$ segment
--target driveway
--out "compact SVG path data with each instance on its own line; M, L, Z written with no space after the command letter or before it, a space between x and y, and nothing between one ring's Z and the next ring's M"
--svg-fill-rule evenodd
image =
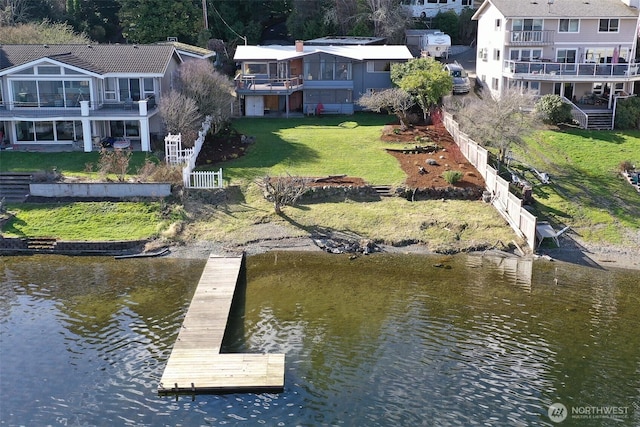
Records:
M464 46L460 45L456 45L451 47L451 52L449 56L448 62L452 62L456 61L469 73L469 77L475 79L476 75L476 62L477 52L475 47Z

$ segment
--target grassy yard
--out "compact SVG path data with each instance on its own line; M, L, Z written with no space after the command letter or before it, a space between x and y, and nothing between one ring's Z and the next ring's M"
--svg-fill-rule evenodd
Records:
M526 149L514 149L517 159L551 175L552 185L535 185L534 190L536 214L559 225L569 225L586 241L603 241L618 244L626 244L629 231L638 233L640 229L640 195L620 174L619 165L624 161L630 161L640 167L640 131L620 132L571 130L567 131L544 131L537 133L527 141ZM533 174L525 175L531 182L538 183Z
M15 214L16 218L3 227L3 235L10 237L55 237L63 240L90 241L105 241L145 239L156 235L167 225L161 217L161 204L157 202L145 203L123 202L119 203L111 202L86 202L80 203L45 204L23 204L11 206L9 210Z
M358 114L353 116L291 119L239 119L233 124L243 134L255 136L256 140L245 156L212 168L223 167L225 181L232 186L226 190L227 200L221 203L198 203L188 199L183 206L168 207L158 203L122 204L122 212L110 203L99 204L83 203L52 205L13 205L8 207L17 217L3 228L3 234L10 236L52 236L72 240L104 240L133 239L163 235L171 238L247 242L274 236L274 228L284 237L307 236L311 231L325 228L353 233L390 244L415 241L429 242L431 248L450 247L470 247L512 241L515 235L490 205L481 202L435 201L410 203L402 199L392 198L373 203L313 203L285 208L285 216L275 215L269 203L264 200L254 181L261 176L286 174L310 176L345 175L360 177L372 184L401 184L405 177L396 160L382 149L388 145L379 140L383 125L391 121L389 116ZM573 231L587 241L624 244L630 233L640 233L640 195L618 174L618 165L626 159L640 165L640 132L541 131L529 139L526 149L514 150L517 159L551 175L552 185L534 185L535 214L557 225L570 225ZM97 163L98 153L33 153L3 152L0 156L0 171L50 170L54 167L65 175L83 175L86 162ZM144 153L135 153L135 163L141 165L145 158ZM535 184L539 184L530 172L525 177Z
M36 171L49 172L55 170L60 172L67 176L87 177L88 178L96 176L97 165L99 160L99 152L96 151L88 153L75 151L73 152L32 152L10 151L0 151L0 172L32 172ZM130 173L136 173L139 168L145 163L145 159L149 156L147 153L137 152L133 152L130 162ZM93 172L89 171L87 167L88 164L92 165Z
M235 182L239 179L250 180L266 175L282 175L286 174L308 176L348 175L362 178L370 184L401 184L406 177L395 159L385 153L384 148L389 145L380 141L382 126L392 120L391 116L364 114L357 114L350 117L339 116L335 117L283 119L240 119L233 124L242 134L256 136L257 143L250 148L248 155L223 164L225 179Z

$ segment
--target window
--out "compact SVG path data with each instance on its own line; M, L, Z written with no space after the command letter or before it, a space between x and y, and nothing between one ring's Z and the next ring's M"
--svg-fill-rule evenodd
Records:
M48 66L42 65L37 67L38 69L38 74L43 75L57 75L61 74L61 70L60 67L56 66Z
M117 88L116 79L111 77L107 78L106 78L104 82L104 86L105 100L114 101L117 99L116 96Z
M12 81L13 100L18 108L20 106L27 107L38 107L37 81Z
M77 138L74 132L75 128L73 121L57 121L56 124L56 128L57 140L66 141L73 141L74 139L80 139L82 135L80 134Z
M510 52L510 60L516 60L525 61L538 60L542 57L542 49L511 49Z
M36 141L54 141L54 123L51 121L35 121Z
M139 101L141 93L140 90L140 79L136 78L131 79L123 78L119 78L118 80L120 96L120 101L125 101L129 99L135 101Z
M390 62L388 61L381 60L377 60L375 61L368 61L367 64L367 72L371 73L378 72L389 72L390 70Z
M500 30L501 26L501 19L496 19L495 22L495 30Z
M600 19L599 22L599 32L618 32L619 19Z
M462 0L462 6L467 6L471 7L473 4L473 0Z
M498 90L499 88L499 82L498 78L492 78L492 89L494 90Z
M561 33L575 33L579 32L579 19L560 19L559 22L559 27L558 32Z
M498 49L494 49L493 52L493 60L499 61L500 59L500 50Z
M40 106L49 106L62 107L64 106L63 91L63 81L39 81L38 84L39 92Z
M256 75L260 74L265 75L268 73L268 64L264 63L245 63L244 75L245 74L252 75Z
M513 19L512 30L515 31L541 31L543 27L543 19Z
M15 124L15 129L18 142L19 141L34 141L34 123L31 121L16 121Z
M143 96L145 99L151 97L153 97L155 93L154 90L154 80L151 78L143 78Z
M557 52L557 62L568 63L576 63L577 51L572 49L558 49Z

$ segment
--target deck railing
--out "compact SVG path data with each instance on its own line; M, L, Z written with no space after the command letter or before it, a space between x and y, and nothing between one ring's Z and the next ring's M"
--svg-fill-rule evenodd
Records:
M276 78L270 78L266 76L249 75L239 74L234 80L236 90L249 90L258 91L256 90L264 91L266 90L279 91L291 89L296 87L302 85L303 81L302 77Z
M618 78L629 77L638 75L638 63L619 63L615 64L607 63L575 63L553 62L543 60L529 61L523 61L507 60L503 62L504 72L515 74L525 74L551 76L585 76L583 77L596 76L599 78L605 77L614 77Z

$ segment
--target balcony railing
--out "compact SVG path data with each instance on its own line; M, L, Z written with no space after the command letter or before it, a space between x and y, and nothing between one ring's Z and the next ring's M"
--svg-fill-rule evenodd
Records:
M555 31L515 31L507 32L507 44L513 46L526 46L549 45L554 43L554 37Z
M33 118L46 118L55 116L62 117L76 117L82 115L82 109L80 105L74 106L58 106L44 105L38 106L38 102L7 102L0 102L0 117L6 118L15 116ZM130 113L133 115L140 115L140 101L114 102L101 104L94 107L92 102L89 102L89 108L88 115L103 114L108 111L115 114ZM154 110L157 106L154 96L146 98L147 103L146 108L147 112Z
M279 92L297 89L304 83L301 77L282 78L271 78L264 76L240 74L235 79L235 87L237 91L268 91Z
M638 76L638 63L623 63L617 64L595 63L563 63L540 61L518 61L508 60L504 62L504 72L515 75L531 75L531 77L539 76L552 79L556 76L594 77L603 78L619 78Z

